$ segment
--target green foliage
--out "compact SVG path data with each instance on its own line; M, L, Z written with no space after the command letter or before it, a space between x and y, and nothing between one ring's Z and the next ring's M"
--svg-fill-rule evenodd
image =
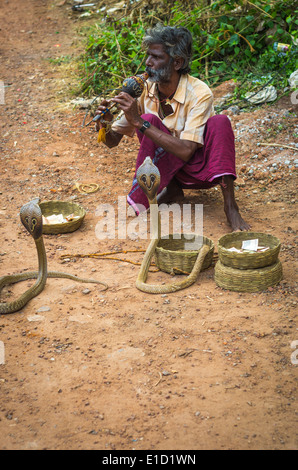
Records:
M95 24L88 38L82 69L81 91L88 94L97 93L121 85L124 77L137 73L144 68L144 52L141 46L143 36L147 27L160 22L171 25L188 27L194 38L193 57L191 74L202 79L212 86L229 79L250 83L257 77L271 77L271 84L286 86L288 75L298 67L296 55L291 51L285 54L277 53L272 46L276 42L291 44L298 39L298 17L297 2L293 0L229 0L195 0L191 1L179 0L160 0L159 5L155 2L155 10L142 11L142 2L134 8L133 13L118 20L104 19L101 24ZM244 88L238 87L239 97L244 94Z
M248 73L265 73L280 70L287 61L287 57L279 54L273 49L274 42L292 44L293 38L298 39L297 27L298 21L297 16L298 10L295 10L296 1L232 1L219 0L212 3L207 10L201 7L204 2L198 2L197 7L191 8L183 17L181 14L183 2L177 0L172 23L187 27L192 31L194 38L194 60L192 66L192 75L208 80L210 84L220 83L223 79L242 77Z
M88 93L100 93L107 89L114 88L120 86L125 77L132 75L132 70L137 74L144 60L144 55L140 47L145 30L141 24L128 22L126 18L123 18L117 22L109 22L102 26L95 25L94 29L88 38L88 42L83 62L84 76L82 80L81 91Z

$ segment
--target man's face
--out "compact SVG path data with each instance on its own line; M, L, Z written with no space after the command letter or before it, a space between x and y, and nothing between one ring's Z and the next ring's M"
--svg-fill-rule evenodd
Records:
M162 44L153 44L147 49L146 71L149 76L149 80L153 82L165 83L169 82L173 71L173 60L164 50Z

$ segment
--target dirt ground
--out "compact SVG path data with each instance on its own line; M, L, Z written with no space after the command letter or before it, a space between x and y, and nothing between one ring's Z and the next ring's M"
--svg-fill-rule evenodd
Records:
M2 0L0 8L0 41L1 79L5 86L5 102L1 104L0 275L37 269L37 258L33 241L20 223L19 212L22 205L37 196L42 200L74 200L86 208L87 214L80 229L70 234L44 236L50 270L58 270L105 281L109 287L105 292L100 285L78 283L64 279L49 279L43 292L18 313L0 316L0 339L5 355L0 366L0 411L1 449L201 450L210 449L266 449L297 450L297 365L294 343L298 341L297 316L295 239L297 231L295 159L297 164L298 153L294 149L298 133L297 108L287 95L273 105L237 114L229 111L236 138L238 178L236 182L236 195L243 217L251 223L252 229L280 237L283 278L279 285L257 293L239 293L221 289L214 283L214 266L201 273L197 282L187 289L169 295L150 295L138 291L134 285L140 267L127 261L140 262L144 253L123 253L134 248L146 250L149 239L120 239L116 230L115 239L99 240L94 232L100 219L95 210L102 203L112 204L117 215L118 197L126 195L131 183L137 151L137 140L125 139L117 149L109 150L98 144L93 128L81 128L85 112L70 105L70 89L76 78L68 67L52 59L77 56L83 49L82 24L70 10L71 2L36 0ZM186 191L183 203L204 204L204 234L215 242L230 229L224 216L221 191L217 188L207 191ZM3 290L2 301L12 300L31 285L31 280ZM84 195L73 186L78 182L99 184L98 192ZM120 260L88 257L80 258L74 255L117 251ZM173 276L153 271L147 280L151 283L169 282ZM225 95L231 86L230 81L214 90L216 101ZM264 142L285 145L281 147L257 145ZM134 220L127 214L128 223Z

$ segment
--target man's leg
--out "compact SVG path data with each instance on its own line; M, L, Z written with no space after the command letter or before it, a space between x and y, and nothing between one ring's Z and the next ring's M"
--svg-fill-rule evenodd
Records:
M224 115L217 115L212 117L207 121L204 134L204 146L200 148L188 163L176 174L176 178L183 188L196 189L201 189L215 186L220 184L222 190L224 201L224 210L228 221L233 231L242 230L249 230L250 226L244 221L239 212L239 209L235 199L234 188L234 181L236 178L235 155L234 135L229 118Z
M225 175L221 184L220 184L224 200L224 209L227 219L227 220L231 227L233 231L243 231L248 230L251 228L249 224L244 221L240 214L239 209L237 203L235 199L234 188L234 178L229 175Z
M176 198L184 194L181 187L178 182L175 183L175 175L183 166L186 163L174 155L167 152L162 148L157 145L150 139L138 131L137 133L140 143L140 148L138 154L136 165L136 171L148 155L151 158L154 164L159 170L161 178L158 196L158 202L165 202L165 197L167 198L167 202L174 197ZM145 194L140 187L137 181L135 173L131 190L130 191L127 200L137 214L142 210L147 209L149 205L147 198ZM150 114L141 115L144 119L149 121L164 132L170 134L169 130L164 126L162 122L157 116Z
M224 208L228 221L233 231L242 230L247 230L251 227L241 218L234 194L234 178L236 180L234 136L229 119L225 114L211 117L207 122L204 135L204 146L200 148L187 164L174 155L166 153L163 149L157 146L149 139L141 133L137 132L140 142L140 148L137 160L136 169L142 164L146 156L150 156L154 164L159 168L161 175L160 191L157 197L158 203L181 200L183 196L183 188L194 189L206 189L221 184L224 201ZM148 209L147 198L139 186L135 178L127 200L138 215L138 204ZM144 118L164 131L170 133L158 117L151 115L143 115Z

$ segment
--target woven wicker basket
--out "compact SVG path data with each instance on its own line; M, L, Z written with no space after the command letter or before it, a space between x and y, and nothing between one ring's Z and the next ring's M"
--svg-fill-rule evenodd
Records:
M215 277L214 275L215 282L218 286L229 290L243 292L255 292L264 290L279 283L282 278L282 266L279 260L272 265L263 268L251 269L236 269L223 265L219 260L215 266Z
M43 234L58 234L72 232L78 229L81 225L86 214L86 211L79 205L75 203L71 202L67 202L56 200L51 201L44 201L39 204L43 216L47 217L51 215L55 215L62 214L65 218L72 214L79 217L68 222L55 224L43 224Z
M195 235L191 238L187 235L181 235L181 238L174 238L173 234L171 234L167 237L161 238L155 252L155 260L158 268L163 271L172 274L180 274L191 273L193 267L202 244L206 244L211 247L207 254L203 263L202 270L211 266L214 249L214 244L212 240L206 237L196 236ZM193 250L190 249L193 244Z
M218 251L219 259L223 265L239 269L247 269L260 268L272 265L277 262L281 244L278 238L271 235L259 232L234 232L225 235L218 240ZM259 239L259 245L269 247L269 250L262 252L244 253L240 253L229 251L229 248L234 247L240 250L243 240Z

